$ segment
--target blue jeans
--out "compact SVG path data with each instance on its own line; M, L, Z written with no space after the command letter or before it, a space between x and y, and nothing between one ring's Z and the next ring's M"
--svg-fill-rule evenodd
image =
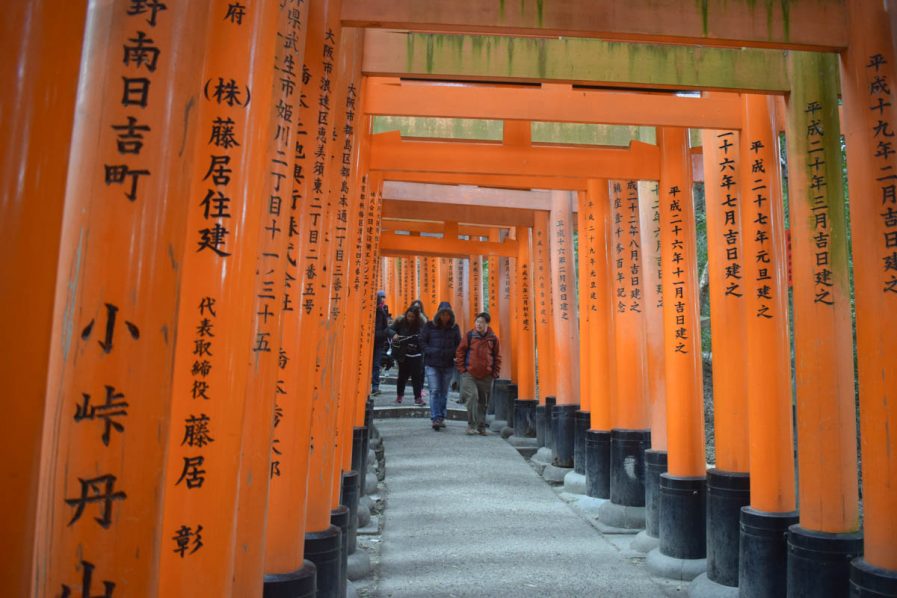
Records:
M372 392L375 392L379 390L380 382L381 364L385 351L385 347L383 345L374 348L373 352L372 375Z
M426 370L427 382L430 394L430 402L431 420L434 421L441 419L445 419L446 413L447 396L453 373L455 370L453 367L441 368L426 366Z

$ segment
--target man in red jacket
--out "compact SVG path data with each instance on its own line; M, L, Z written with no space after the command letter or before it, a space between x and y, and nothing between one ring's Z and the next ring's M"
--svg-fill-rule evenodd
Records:
M465 399L468 412L468 435L479 434L484 436L488 434L485 428L486 407L491 393L493 381L499 376L501 362L499 340L489 326L491 319L488 313L483 312L477 315L475 321L475 328L465 335L455 354L455 366L461 374L460 391L461 397Z

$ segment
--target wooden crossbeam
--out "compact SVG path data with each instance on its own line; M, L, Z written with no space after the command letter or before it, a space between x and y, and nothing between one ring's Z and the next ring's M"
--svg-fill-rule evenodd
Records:
M691 0L570 0L547 2L459 0L343 0L341 16L344 26L503 35L591 37L612 40L737 47L750 47L835 51L846 48L848 19L845 0L791 0L779 2L728 1L696 2Z
M385 182L382 191L383 198L388 199L453 204L475 206L491 206L507 208L550 210L550 191L526 191L467 186L393 182Z
M718 93L706 98L679 97L669 93L642 93L579 89L567 84L544 84L539 87L528 86L450 85L374 77L368 80L365 97L365 112L372 115L459 118L470 118L626 125L667 126L735 130L741 128L741 100L738 94Z
M432 183L439 184L473 185L497 188L518 189L546 189L569 190L573 191L586 189L587 180L583 178L557 177L524 175L482 174L411 171L385 171L383 175L385 181Z
M467 257L471 255L490 255L508 257L516 257L517 251L517 242L509 239L502 242L491 242L450 239L405 235L401 235L391 232L383 232L380 238L380 252L382 256L393 257L422 256L433 257Z
M436 220L457 222L461 224L472 224L509 227L514 226L522 226L529 227L533 226L533 210L511 208L492 206L479 206L456 204L384 199L382 203L382 218L417 220Z
M366 32L363 70L366 75L471 81L479 80L505 82L546 82L598 86L685 90L699 89L779 94L787 93L789 86L784 50L705 48L622 43L591 39L549 39L415 33L371 29Z
M381 230L394 232L399 231L422 233L447 234L446 222L427 220L428 221L416 220L398 219L388 218L381 221ZM464 236L477 237L488 236L490 231L494 228L488 225L465 225L457 227L455 233Z
M403 141L397 132L376 134L372 137L370 168L374 170L443 172L477 174L532 175L580 178L627 178L656 181L659 177L659 152L657 146L633 141L628 149L589 148L562 146L508 146L500 144L479 143Z

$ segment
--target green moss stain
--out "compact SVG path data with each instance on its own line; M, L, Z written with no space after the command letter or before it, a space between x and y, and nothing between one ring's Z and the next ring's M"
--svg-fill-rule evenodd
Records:
M777 4L781 13L782 23L782 37L786 42L790 37L790 19L791 5L795 0L764 0L766 13L767 36L770 41L776 38L775 25L775 15ZM710 6L711 4L710 0L696 0L697 7L701 14L702 24L702 32L705 37L709 35ZM741 0L750 8L752 12L756 9L757 4L757 0ZM725 5L727 3L717 1L714 5L718 12L726 10Z
M782 13L783 25L783 35L785 40L788 40L790 37L790 4L791 0L780 0L781 9ZM770 30L771 32L771 25Z
M414 64L413 62L414 56L414 49L416 36L410 33L406 34L406 70L412 73Z
M548 48L544 39L535 40L538 45L538 64L537 69L540 78L545 79L547 71L548 52Z
M514 46L512 38L507 38L505 42L507 50L507 75L511 76L513 71L514 55Z
M702 31L705 37L709 32L709 0L698 0L698 7L701 12L702 22Z
M540 29L543 25L543 10L544 0L537 0L537 22Z
M504 21L505 13L505 0L499 0L499 15L501 20Z
M431 74L433 72L434 58L434 45L435 41L432 36L428 36L426 42L426 71Z

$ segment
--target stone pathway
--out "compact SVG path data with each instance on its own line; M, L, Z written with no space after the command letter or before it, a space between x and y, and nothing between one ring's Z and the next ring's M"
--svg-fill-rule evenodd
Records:
M378 419L376 423L386 452L386 478L380 493L385 505L378 541L364 543L374 554L375 572L370 578L356 583L360 596L392 597L545 596L656 597L685 595L685 585L649 576L642 557L627 549L632 536L605 536L559 497L559 490L547 485L508 443L495 434L485 437L464 435L465 422L449 420L447 429L435 433L424 418Z

